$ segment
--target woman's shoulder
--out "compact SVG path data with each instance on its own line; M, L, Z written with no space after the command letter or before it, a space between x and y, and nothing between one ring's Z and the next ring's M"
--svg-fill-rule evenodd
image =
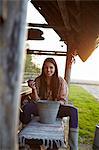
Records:
M37 76L34 81L35 81L35 84L36 86L38 90L40 86L40 76Z
M66 82L66 80L60 76L59 77L59 81L62 82Z
M35 82L40 82L40 78L42 77L38 76L35 78Z
M68 85L65 79L60 76L59 77L59 83L61 84L65 84L67 87Z

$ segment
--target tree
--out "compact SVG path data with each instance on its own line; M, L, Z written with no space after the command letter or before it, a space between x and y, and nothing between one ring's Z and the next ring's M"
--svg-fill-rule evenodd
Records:
M32 58L34 57L34 58L36 57L30 54L27 54L26 57L25 65L24 72L24 81L30 79L28 78L33 78L33 79L37 76L38 76L39 73L40 75L40 69L36 64L32 62Z
M25 68L24 72L32 72L33 65L32 62L32 55L28 54L26 55Z

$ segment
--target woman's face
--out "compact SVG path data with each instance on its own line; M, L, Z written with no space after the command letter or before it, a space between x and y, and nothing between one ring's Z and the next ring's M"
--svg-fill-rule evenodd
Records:
M46 62L44 66L44 72L46 77L51 77L55 72L55 68L54 64L50 62Z

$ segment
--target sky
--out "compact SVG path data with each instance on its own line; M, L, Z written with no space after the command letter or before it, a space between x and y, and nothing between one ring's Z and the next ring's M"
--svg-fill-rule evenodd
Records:
M99 47L98 47L87 60L88 61L83 62L77 55L75 58L75 65L74 63L72 64L71 75L71 79L80 80L98 81L99 81ZM44 38L46 35L46 39L41 41L33 41L32 44L29 40L28 42L31 49L44 50L59 50L66 51L67 49L67 47L65 43L61 41L60 42L60 38L53 29L42 29ZM30 2L28 3L27 16L27 22L30 23L48 23L45 20L36 9L32 6ZM59 75L63 77L64 77L66 58L67 57L59 56L54 56L55 59L58 65L59 71ZM48 56L42 56L36 55L35 60L36 64L41 67L43 63L43 61L46 57L50 57Z

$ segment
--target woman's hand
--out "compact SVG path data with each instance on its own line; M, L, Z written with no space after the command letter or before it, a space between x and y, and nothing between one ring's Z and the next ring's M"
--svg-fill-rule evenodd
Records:
M63 99L59 99L58 102L62 105L67 104L67 101Z
M62 105L64 105L64 101L60 100L61 101L57 101Z
M33 89L35 90L36 89L35 82L33 80L29 80L28 82L28 86Z
M32 87L32 91L31 95L32 99L36 101L40 99L38 95L37 90L35 84L36 83L32 80L28 80L28 85L31 89Z

